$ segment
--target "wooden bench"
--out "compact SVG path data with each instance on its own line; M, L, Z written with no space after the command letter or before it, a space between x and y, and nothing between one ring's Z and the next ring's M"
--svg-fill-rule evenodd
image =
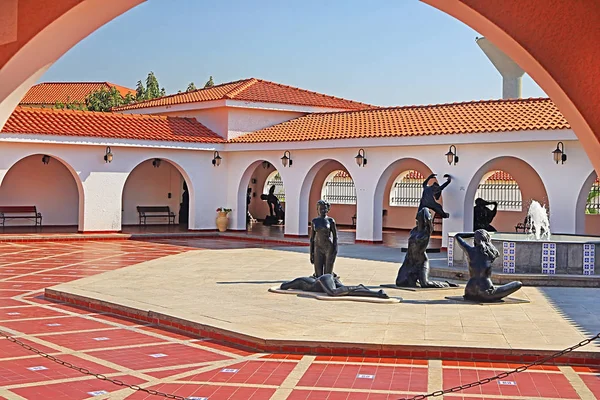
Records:
M519 222L515 227L515 232L517 232L518 233L520 231L524 233L531 230L531 224L530 217L525 217L524 221L523 222Z
M42 226L42 217L41 213L37 212L36 206L0 206L0 219L4 228L7 220L18 219L27 219L35 222L35 226Z
M168 225L175 224L175 213L171 212L169 206L137 206L137 210L139 215L139 225L147 225L147 218L168 218Z

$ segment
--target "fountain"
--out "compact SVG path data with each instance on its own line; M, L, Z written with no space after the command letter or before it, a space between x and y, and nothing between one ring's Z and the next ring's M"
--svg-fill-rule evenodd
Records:
M548 213L545 207L541 205L538 201L532 199L528 212L527 217L530 223L530 226L527 233L531 234L538 241L542 238L549 240L551 235L550 230L550 226L549 222Z
M551 234L548 213L545 207L537 201L533 200L530 205L527 215L528 228L525 233L506 233L490 232L492 243L500 252L502 256L497 258L492 265L494 273L517 274L572 275L596 275L596 270L600 276L600 237L569 234ZM454 246L454 233L450 232L448 238L448 267L460 269L467 267L467 260L459 246ZM552 280L548 280L543 284L552 285Z

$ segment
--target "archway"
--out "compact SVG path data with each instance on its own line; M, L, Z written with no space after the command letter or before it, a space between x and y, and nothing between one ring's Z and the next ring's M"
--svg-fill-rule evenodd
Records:
M384 222L386 227L400 229L412 229L415 225L415 219L422 192L422 184L424 179L431 174L431 169L422 161L412 158L403 158L395 161L388 166L381 175L378 180L373 199L374 203L373 214L375 240L383 240ZM441 225L437 225L435 230L441 230ZM430 184L436 181L432 180Z
M270 214L270 209L267 201L261 199L261 195L267 195L271 186L275 185L276 189L275 194L285 212L285 188L283 180L280 173L270 161L264 160L258 160L249 165L241 178L238 190L237 210L234 210L239 221L246 221L246 230L259 230L263 224L255 225L255 222L264 221ZM274 229L280 230L283 235L283 224L275 224Z
M349 230L345 226L355 228L357 207L356 204L357 199L352 178L347 169L340 161L332 159L326 159L318 162L310 169L304 178L301 188L299 203L299 219L302 234L304 227L307 227L311 220L317 216L316 203L321 197L325 195L331 204L330 216L336 220L337 224L341 226L343 230ZM330 182L331 184L327 186L325 182Z
M41 214L44 230L69 231L77 232L83 220L84 196L82 184L77 174L72 167L63 160L47 154L36 154L22 158L9 168L0 183L0 206L35 206L37 211ZM6 221L6 228L25 232L30 231L36 221L22 218ZM7 228L12 225L16 228Z
M582 187L577 200L576 219L576 232L579 234L596 235L600 235L600 179L594 170L587 178Z
M195 217L195 194L189 178L183 169L172 161L161 158L153 158L140 163L130 172L124 185L122 195L122 224L124 228L144 225L157 226L153 229L164 230L166 225L169 229L180 229L185 231L189 228L193 228ZM147 218L145 222L140 220L140 216L137 207L167 207L174 214L174 218L167 217L165 211L157 212L156 216Z
M464 231L473 231L473 208L476 197L484 197L484 200L497 200L500 204L496 217L491 224L499 231L514 232L517 225L524 222L530 204L534 200L545 206L549 211L548 195L544 183L534 168L522 159L510 156L502 156L489 161L479 168L472 178L467 188L464 207Z

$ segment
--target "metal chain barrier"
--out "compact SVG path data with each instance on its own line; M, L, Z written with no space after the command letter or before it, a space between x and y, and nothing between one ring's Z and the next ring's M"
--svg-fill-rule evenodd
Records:
M523 372L534 366L541 365L553 359L571 352L574 350L587 345L593 341L600 338L600 332L591 338L586 339L575 345L553 354L542 358L532 363L518 367L511 371L507 372L503 372L493 377L481 379L481 380L443 390L439 390L425 395L419 395L411 397L405 397L398 400L420 400L428 398L441 396L445 394L457 392L470 388L480 386L506 377L513 374Z
M509 376L513 374L523 372L534 366L542 365L553 359L571 352L592 342L600 338L600 332L593 337L582 341L575 345L553 354L542 358L532 363L518 367L511 371L507 372L503 372L493 377L482 379L478 381L443 390L439 390L428 394L402 398L398 400L420 400L428 398L441 396L445 394L458 392L466 389L483 385ZM78 367L68 362L63 361L53 356L47 354L33 347L26 344L0 330L0 336L20 346L25 349L56 363L77 371L85 375L92 376L100 380L109 382L118 386L125 387L135 391L140 391L148 394L176 400L189 400L189 398L157 391L155 390L143 388L137 385L129 385L118 379L112 379L101 374L94 373L85 368Z

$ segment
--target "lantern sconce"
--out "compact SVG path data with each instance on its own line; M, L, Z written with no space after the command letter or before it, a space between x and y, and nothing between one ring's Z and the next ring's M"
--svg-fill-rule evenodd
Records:
M459 158L457 154L456 146L452 145L450 145L449 151L445 154L447 158L449 165L455 165L459 162Z
M110 147L106 147L106 151L104 157L105 164L106 163L111 163L113 159L113 155Z
M49 164L50 160L50 156L46 155L43 155L42 159L42 163L46 165Z
M152 164L154 167L155 168L159 168L161 164L161 159L157 158L153 160Z
M262 164L263 169L269 169L271 166L270 162L266 161L263 161Z
M220 156L218 151L215 151L213 157L212 162L213 166L217 167L220 166L222 158Z
M293 162L291 158L291 155L289 151L285 151L283 156L281 159L283 167L287 167L288 165L291 167Z
M366 166L367 162L367 160L365 156L365 152L364 149L359 149L357 156L355 156L355 160L358 166L361 167Z
M557 145L556 149L552 152L553 154L553 158L557 165L560 161L562 165L563 164L565 163L567 159L567 155L564 151L564 146L563 142L558 142Z

